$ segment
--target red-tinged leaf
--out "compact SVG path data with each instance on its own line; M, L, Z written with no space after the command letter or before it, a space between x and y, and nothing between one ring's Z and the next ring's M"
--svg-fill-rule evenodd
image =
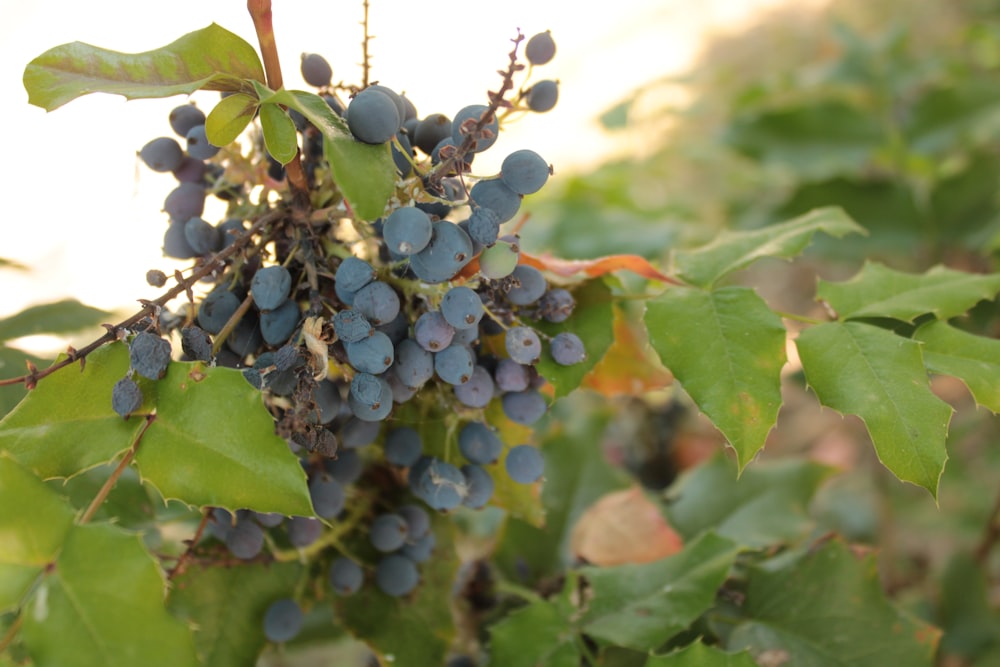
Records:
M555 257L547 253L536 256L526 253L522 249L520 262L564 277L573 277L580 274L590 277L598 277L620 270L627 270L645 278L673 284L682 284L675 279L662 273L647 260L641 256L625 254L612 255L586 260L568 260Z
M621 309L615 307L613 325L613 342L603 357L583 379L581 384L606 396L637 395L647 391L662 388L671 384L673 380L672 374L662 365L650 346L646 329L643 323L630 320Z

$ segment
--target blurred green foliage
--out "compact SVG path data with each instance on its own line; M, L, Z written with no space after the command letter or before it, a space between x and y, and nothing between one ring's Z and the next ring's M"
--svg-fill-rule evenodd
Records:
M823 8L789 6L766 15L751 29L717 36L708 44L690 75L655 80L609 108L600 120L621 139L621 157L589 173L558 179L534 208L540 224L526 227L526 235L565 256L589 257L616 251L651 255L704 242L723 228L756 228L824 206L837 205L871 231L870 237L824 242L815 251L830 259L877 258L899 268L920 269L941 261L980 269L1000 248L1000 201L995 194L1000 172L1000 16L997 2L868 2L841 0Z

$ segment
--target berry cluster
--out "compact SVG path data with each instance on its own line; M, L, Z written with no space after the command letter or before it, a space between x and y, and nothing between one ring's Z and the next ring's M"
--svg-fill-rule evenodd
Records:
M569 331L550 337L532 326L536 321L566 322L576 304L570 290L549 283L544 272L523 259L516 231L503 229L516 218L524 196L542 189L553 169L532 149L511 151L496 175L472 176L473 157L497 144L505 119L512 114L549 111L557 101L558 83L548 80L514 91L513 76L526 68L517 62L518 35L501 91L448 117L436 112L421 118L409 99L382 85L355 87L332 84L333 69L321 55L303 54L300 71L360 143L391 145L398 178L396 192L380 219L358 220L339 192L324 157L322 134L301 115L290 113L298 131L302 170L309 183L309 215L295 214L285 169L256 141L249 158L230 147L213 147L205 137L205 116L195 105L181 105L170 114L170 125L186 146L171 137L155 138L140 150L141 160L153 170L173 173L180 183L163 204L170 220L164 238L164 254L211 268L206 277L213 285L201 299L122 334L130 345L131 369L113 390L113 408L124 417L140 409L143 399L135 374L152 381L165 376L171 356L170 336L179 337L185 358L241 369L248 382L261 391L280 434L301 458L316 517L287 517L215 508L208 517L209 534L239 560L265 558L265 544L304 549L323 540L324 531L338 530L336 546L351 535L367 537L329 561L329 584L338 596L356 592L368 575L389 596L405 596L420 584L419 564L430 556L436 542L429 513L484 507L494 498L494 475L505 474L518 484L533 484L544 475L542 454L530 443L505 443L487 413L493 403L514 424L533 425L547 412L546 383L535 367L545 353L562 365L580 364L587 354L580 338ZM264 628L273 641L286 641L301 627L301 610L293 600L280 600L268 611ZM524 52L531 67L550 61L556 47L547 31L529 39ZM209 193L228 201L227 217L215 225L201 218ZM249 195L257 177L278 197ZM146 280L161 287L168 277L150 270Z

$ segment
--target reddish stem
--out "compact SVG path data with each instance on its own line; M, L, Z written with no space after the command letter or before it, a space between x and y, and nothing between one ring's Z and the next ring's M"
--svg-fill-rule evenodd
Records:
M283 81L272 22L271 0L247 0L247 7L255 27L262 55L268 87L274 90L282 89ZM308 181L301 164L301 151L297 151L295 156L285 167L287 179L295 195L294 199L296 207L308 208L309 199L308 194L309 190Z

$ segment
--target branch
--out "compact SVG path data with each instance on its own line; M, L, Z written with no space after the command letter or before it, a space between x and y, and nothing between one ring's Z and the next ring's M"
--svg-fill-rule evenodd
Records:
M143 301L143 308L135 314L115 325L104 325L109 332L79 350L70 349L67 358L54 364L43 370L29 367L29 373L21 376L0 380L0 386L19 384L24 383L29 389L34 388L37 381L79 360L82 364L85 357L103 345L118 340L118 332L136 324L146 317L151 315L182 293L188 292L194 284L217 269L230 257L247 245L254 234L273 222L279 221L287 214L283 211L277 210L261 216L246 232L236 238L232 245L213 255L187 278L153 301Z
M436 185L469 153L478 140L480 132L493 120L499 108L506 105L503 97L514 87L513 78L515 73L521 70L525 67L517 63L517 49L524 36L518 28L516 37L511 40L514 45L509 54L509 61L506 71L498 71L503 77L501 88L496 92L488 92L490 101L486 111L482 114L473 131L468 133L453 154L442 160L428 175L428 183Z
M126 454L95 496L79 521L79 525L85 524L91 520L134 457L145 433L156 418L156 414L150 414L145 417L145 423L136 436L132 445Z
M362 89L369 87L370 73L370 64L369 43L372 38L368 31L369 27L369 9L370 5L368 0L363 1L364 17L362 22L363 30L363 40L362 44L363 52L363 61L362 65L363 69L362 85Z
M282 88L283 81L273 28L271 5L271 0L247 0L247 7L255 27L263 59L268 86L276 91ZM296 207L309 208L309 189L308 182L301 163L301 150L297 150L296 155L285 167L287 179L294 195L293 200Z

